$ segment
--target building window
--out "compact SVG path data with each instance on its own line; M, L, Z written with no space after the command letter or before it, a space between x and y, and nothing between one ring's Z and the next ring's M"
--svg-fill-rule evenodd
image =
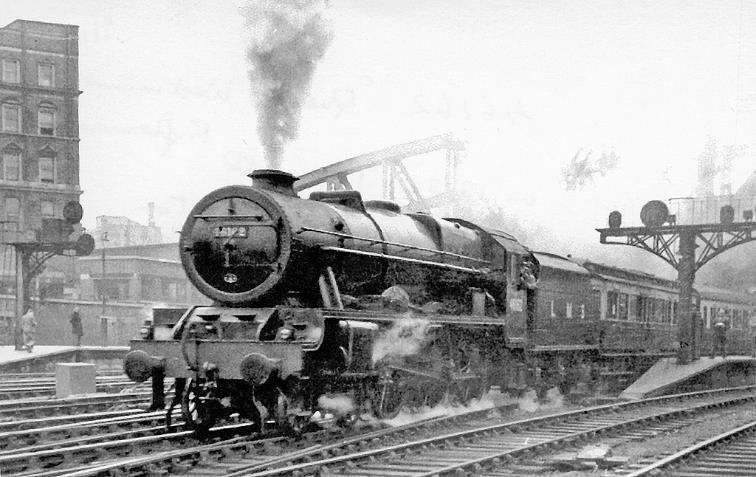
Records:
M54 87L54 66L51 64L38 64L38 86Z
M13 104L2 104L2 129L4 132L19 133L21 132L21 106Z
M2 158L2 176L3 180L16 181L20 180L20 165L21 161L20 156L20 151L4 151Z
M20 61L13 59L2 59L2 81L9 83L20 83Z
M580 307L580 317L581 319L585 319L586 317L586 309L585 304L581 304Z
M20 217L20 202L18 198L14 197L5 197L5 214L7 220L17 222Z
M551 300L550 303L550 317L552 318L556 318L555 305L555 304L554 300Z
M571 318L573 317L572 310L572 303L570 302L566 302L566 318L570 319Z
M54 208L54 203L50 201L41 201L40 206L41 204L41 213L42 217L44 217L49 218L54 216L55 215Z
M55 157L39 157L39 181L45 183L55 183Z
M52 109L43 108L38 111L38 120L39 134L44 135L54 135L55 113Z

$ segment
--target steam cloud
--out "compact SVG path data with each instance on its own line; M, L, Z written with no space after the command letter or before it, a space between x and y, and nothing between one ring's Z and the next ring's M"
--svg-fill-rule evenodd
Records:
M336 395L321 395L318 399L318 405L321 409L334 411L336 414L342 415L351 412L356 408L351 397L343 394L338 394Z
M396 321L394 325L383 333L376 341L374 345L372 357L373 363L377 362L387 356L405 357L417 354L420 350L425 341L429 328L430 322L427 320L407 317Z
M332 34L322 15L326 5L325 0L251 0L243 11L251 36L251 42L246 55L251 64L250 76L252 91L257 103L258 113L258 133L265 152L267 165L272 168L280 168L284 144L298 136L299 118L317 62L322 58L332 38Z
M442 416L452 416L475 411L479 411L487 409L493 409L497 404L495 398L489 394L485 394L480 400L474 400L463 406L452 406L446 401L432 408L424 407L417 412L411 413L403 410L395 417L392 419L381 421L390 426L395 427L413 423L426 419Z
M563 407L564 403L564 399L559 390L555 388L551 388L547 392L545 399L541 402L537 398L536 392L532 390L527 391L524 395L519 398L517 403L520 410L528 413L532 413L541 410L558 409Z
M595 160L591 160L592 151L590 151L581 158L582 148L573 157L569 165L562 169L562 177L565 183L565 189L569 191L579 190L583 188L587 182L592 181L596 174L603 176L609 171L616 167L618 160L618 156L612 151L608 153L602 153L600 157Z

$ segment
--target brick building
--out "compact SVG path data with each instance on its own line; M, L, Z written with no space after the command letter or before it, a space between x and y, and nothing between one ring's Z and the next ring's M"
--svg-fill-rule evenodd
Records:
M130 303L159 303L175 305L183 305L208 303L208 300L197 291L187 278L180 261L177 243L160 244L107 248L95 250L90 256L77 258L82 300L101 300L103 291L107 302Z
M148 225L143 225L135 221L123 216L114 216L102 215L96 217L96 227L88 232L93 236L97 248L109 248L159 244L163 243L162 235L160 227L156 226L151 214ZM107 241L102 241L104 236Z
M22 20L17 20L0 29L0 151L2 155L0 167L0 213L3 234L2 242L33 239L40 228L42 217L62 217L62 210L67 201L78 200L81 193L79 185L79 162L78 81L78 26Z

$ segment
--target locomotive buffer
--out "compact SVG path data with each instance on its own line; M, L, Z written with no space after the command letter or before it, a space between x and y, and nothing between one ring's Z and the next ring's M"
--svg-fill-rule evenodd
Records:
M619 211L609 213L608 228L595 229L600 233L600 243L605 244L631 245L647 251L661 258L677 270L680 290L678 316L678 338L680 342L677 364L686 364L700 357L700 343L696 332L698 316L692 304L692 292L696 272L711 259L736 246L756 239L756 224L753 220L756 197L719 196L702 199L685 198L669 200L677 206L677 214L670 214L667 206L663 201L654 200L644 204L640 214L643 227L621 227L622 217ZM720 216L717 223L715 214L718 210ZM740 222L735 221L735 217L742 218Z

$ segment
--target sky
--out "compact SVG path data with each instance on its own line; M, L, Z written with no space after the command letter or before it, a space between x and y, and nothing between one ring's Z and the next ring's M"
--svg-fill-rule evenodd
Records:
M732 182L735 190L756 167L753 151L756 134L756 47L756 1L477 1L425 0L330 1L324 14L334 37L314 73L297 138L285 147L282 168L296 174L389 145L453 131L469 141L460 172L460 186L489 197L526 226L545 227L560 253L599 243L595 227L603 227L610 210L622 210L627 225L637 224L640 207L648 200L692 195L696 185L697 157L710 137L722 145L745 145L747 151L733 163ZM212 189L232 183L248 183L247 173L266 166L256 130L257 113L250 89L245 52L251 35L240 12L245 1L178 0L111 2L96 0L0 0L0 25L18 18L80 25L80 177L86 226L92 228L98 215L123 215L146 224L148 201L156 203L156 220L166 241L172 241L193 204ZM578 152L596 157L611 151L619 158L615 167L573 191L565 190L561 172ZM426 167L417 181L437 182L442 161ZM356 184L370 189L377 181L367 178Z

